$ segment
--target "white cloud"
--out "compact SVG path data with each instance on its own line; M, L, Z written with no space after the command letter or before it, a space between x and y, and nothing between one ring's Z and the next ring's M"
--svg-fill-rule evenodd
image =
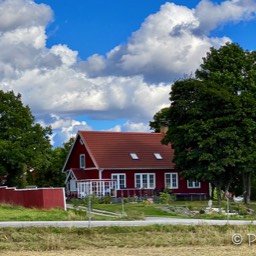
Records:
M216 28L219 25L224 24L228 22L238 22L243 20L247 20L255 17L256 13L256 4L255 0L235 0L225 1L218 5L208 0L202 0L198 5L195 11L195 16L199 18L200 24L198 30L202 34L208 34L211 30Z
M61 117L54 114L50 115L50 120L47 121L50 123L46 124L43 119L40 123L44 126L50 125L55 132L53 134L51 140L52 145L54 145L56 141L59 143L68 141L71 137L75 137L78 131L81 130L92 130L92 126L91 128L85 121L80 121L68 119L65 119Z
M34 26L41 26L45 27L48 23L48 22L52 20L53 16L52 10L49 6L42 4L37 4L32 1L28 0L2 0L0 3L0 31L9 31L14 29L27 27Z
M26 46L32 45L31 46L37 49L41 48L45 46L46 37L45 32L45 28L41 26L30 26L32 27L24 28L18 28L14 30L7 32L4 33L1 38L1 41L6 42L7 42L12 45L17 45L22 44Z
M149 132L149 128L148 124L142 123L144 122L136 123L128 121L123 125L123 130L127 131L140 132Z
M130 76L142 74L147 82L162 82L173 81L182 78L184 74L189 74L193 72L199 67L202 58L213 44L218 47L228 41L226 37L216 40L206 36L199 35L194 32L200 28L200 19L195 15L195 11L182 6L178 6L172 3L167 3L162 6L160 11L155 14L151 15L145 20L140 29L133 33L127 44L117 46L108 53L104 64L102 56L97 55L87 61L85 67L91 66L87 70L91 76L108 75ZM98 66L96 65L90 66L90 62L97 63L102 63Z
M77 59L78 52L77 51L73 51L69 49L66 45L54 45L50 50L50 52L57 56L59 56L61 59L63 64L69 66L71 66L76 63Z
M121 125L116 125L110 129L108 129L108 131L121 132L121 131L134 132L149 132L150 130L148 124L146 123L141 122L137 123L129 121L128 121Z
M51 124L54 130L54 141L58 140L65 141L79 129L93 129L84 121L77 121L77 116L86 116L97 119L116 119L129 120L122 125L118 125L112 128L113 130L136 131L144 131L148 129L148 123L159 109L169 105L169 94L172 82L178 78L183 78L184 74L189 74L199 67L202 58L211 46L218 47L230 39L226 37L220 38L210 38L209 32L219 26L227 23L252 18L256 9L254 0L236 0L224 1L220 5L204 0L194 9L169 3L164 4L158 12L147 17L138 30L133 33L126 44L118 45L104 56L96 54L91 56L85 61L79 61L77 51L71 49L66 45L57 44L50 48L46 47L47 38L46 27L53 18L53 13L49 6L37 4L30 0L5 0L0 2L0 64L0 89L9 90L21 93L24 103L29 105L36 117L47 124Z
M104 63L104 56L95 55L92 59L88 59L85 67L91 66L87 70L91 76L109 75L130 76L142 74L146 81L155 82L160 82L173 81L182 78L184 74L192 74L199 66L202 59L211 46L218 47L231 40L227 37L219 38L212 38L208 36L209 32L217 28L217 26L224 25L229 22L235 22L255 17L256 5L255 0L240 0L225 1L218 5L206 0L202 0L195 9L191 9L171 3L167 3L161 6L160 11L151 15L145 20L140 29L133 33L127 44L117 46L108 53ZM89 64L93 61L95 63L100 63L100 66Z

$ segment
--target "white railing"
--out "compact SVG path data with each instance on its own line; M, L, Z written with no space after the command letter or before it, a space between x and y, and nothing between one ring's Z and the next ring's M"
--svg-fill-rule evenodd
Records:
M96 180L90 180L78 181L77 184L77 188L78 198L83 198L90 195L94 195L98 197L102 197L109 196L115 197L116 195L116 181L114 180L106 180L108 179L103 180L99 180L95 179Z

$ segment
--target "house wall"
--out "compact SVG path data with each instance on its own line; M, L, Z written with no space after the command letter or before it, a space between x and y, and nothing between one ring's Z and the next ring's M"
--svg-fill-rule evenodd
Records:
M165 173L167 173L178 172L175 170L169 170L171 171L165 170L149 170L151 171L143 170L144 171L138 170L119 170L121 171L115 170L114 171L108 170L104 170L102 174L102 178L105 179L111 179L111 174L116 173L125 173L126 175L126 185L127 185L126 189L134 189L135 187L135 173L155 173L156 185L156 192L160 192L164 191L165 185ZM199 188L188 188L187 184L187 180L184 179L178 175L178 189L172 189L171 192L179 194L180 193L186 194L193 193L204 193L207 197L209 194L209 183L207 182L201 182L201 187Z
M4 187L0 187L0 203L4 203L25 206L23 207L30 208L45 208L43 209L60 208L66 210L65 195L63 188L50 188L20 189Z
M84 145L80 143L80 139L79 136L75 143L72 151L69 158L67 163L66 166L66 170L70 169L71 168L79 168L80 163L79 162L80 158L80 154L85 154L86 164L86 168L91 168L95 167L91 158L90 158L88 153Z

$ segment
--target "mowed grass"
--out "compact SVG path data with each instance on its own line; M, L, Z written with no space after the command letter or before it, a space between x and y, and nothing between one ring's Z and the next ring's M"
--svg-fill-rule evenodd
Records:
M120 217L119 218L99 215L92 212L91 215L91 220L107 220L124 219L129 220L142 219L145 217L150 217L154 216L159 217L169 217L192 218L219 219L226 219L227 217L223 214L216 213L214 214L203 214L198 210L207 208L207 201L180 202L179 201L168 204L170 205L162 204L153 204L145 202L138 203L112 204L92 204L92 210L95 209L118 213ZM0 205L0 221L59 221L82 220L88 220L88 212L79 208L78 205L88 206L82 201L74 203L75 209L65 211L62 209L53 209L49 210L41 209L30 209L19 206L9 205ZM244 219L251 220L256 218L254 209L253 214L241 214L230 216L230 219ZM234 205L234 203L230 205L230 209L235 209L242 213L246 213L246 206L242 205ZM175 210L177 209L188 209L198 213L195 214L184 214L183 210L180 212ZM251 203L250 206L251 209L256 207L256 203ZM226 208L224 204L223 206L224 210Z
M114 204L93 204L93 208L103 210L109 211L121 214L121 213L125 213L129 219L142 219L145 217L167 217L190 218L215 219L225 219L228 217L224 214L219 214L218 212L210 214L203 213L208 206L208 201L175 201L168 204L154 203L153 204L146 202L136 203ZM233 203L235 202L229 202L229 210L237 213L238 214L229 216L229 219L246 220L251 220L256 218L256 205L253 201L248 205ZM227 202L223 200L222 205L222 209L225 211L227 208ZM218 205L216 201L213 201L213 207L218 209ZM250 214L248 214L247 208L250 208L252 210ZM187 214L190 212L191 210L191 214Z
M85 212L75 210L71 210L65 211L62 209L53 209L47 210L43 209L39 209L31 208L33 209L26 208L19 206L10 205L6 204L7 205L4 204L0 205L0 221L58 221L79 220L84 220L88 219L87 217L87 213Z
M164 217L169 216L169 217L178 215L177 214L165 211L160 208L164 205L158 204L149 204L145 202L141 202L143 203L128 203L121 205L123 204L94 204L93 207L95 209L104 210L121 214L123 213L127 216L132 219L141 219L145 217L159 216L159 217L163 216Z
M145 249L164 248L182 247L187 248L202 247L200 248L211 247L234 247L238 247L232 243L232 236L237 233L241 234L243 239L242 246L248 246L248 234L256 234L256 227L251 225L241 226L212 226L208 225L194 226L166 225L151 225L153 226L135 227L120 227L116 226L106 227L84 228L8 228L0 229L0 252L9 251L54 251L90 250L104 249L109 250L119 248L126 248L127 252L131 248ZM256 249L256 243L251 245Z

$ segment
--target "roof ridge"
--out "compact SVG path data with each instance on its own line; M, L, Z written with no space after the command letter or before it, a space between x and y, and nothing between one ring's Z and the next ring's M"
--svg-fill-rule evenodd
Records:
M94 131L84 130L80 130L77 132L81 133L79 132L85 133L83 132L88 133L110 133L115 134L113 133L126 134L148 134L146 135L153 134L157 135L161 134L161 135L164 133L156 132L144 132L140 131L142 132L130 131L100 131L92 130Z

